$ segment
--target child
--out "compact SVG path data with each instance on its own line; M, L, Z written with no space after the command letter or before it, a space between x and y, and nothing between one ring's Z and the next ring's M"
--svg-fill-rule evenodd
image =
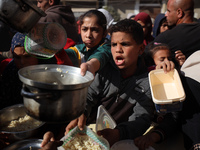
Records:
M153 36L154 38L160 34L161 33L167 30L168 30L168 26L166 18L164 13L161 13L156 16L153 28Z
M146 61L150 67L149 66L149 71L156 68L157 69L163 68L165 72L166 71L167 72L175 68L175 67L179 70L180 66L181 67L185 60L185 55L179 50L175 52L175 61L173 58L170 49L167 44L154 42L151 42L148 47L149 49L147 53L146 58L148 58L148 62L146 59Z
M153 115L154 110L154 105L152 101L151 96L146 67L144 66L143 62L139 56L143 53L144 49L143 38L143 32L142 28L136 21L128 19L120 21L111 27L110 31L111 39L111 50L113 59L109 62L97 73L93 82L90 86L88 90L87 103L85 113L78 118L70 122L66 129L66 133L71 129L77 125L78 125L81 130L86 123L86 118L91 119L93 113L97 114L96 109L99 105L103 105L113 117L117 124L116 129L105 129L97 132L97 133L107 139L111 146L116 142L120 140L127 139L133 139L143 134L147 129L150 126ZM46 134L42 146L44 146L52 137Z
M92 67L95 69L89 70L93 73L94 73L104 66L110 59L111 57L110 47L110 43L107 39L107 42L105 38L107 34L107 23L106 18L103 13L97 10L90 10L81 16L80 21L81 39L82 37L83 44L79 44L75 46L65 50L69 56L74 56L77 58L79 67L82 63L87 63L88 67ZM73 60L71 61L75 61L77 60Z
M164 115L159 114L155 114L155 122L159 124L157 126L153 128L152 132L149 132L145 135L134 139L135 144L141 149L145 149L149 147L149 146L153 146L155 143L159 143L161 142L170 136L177 134L179 132L180 124L178 116L178 112L171 112L173 113L168 113ZM150 59L150 64L155 64L154 68L149 69L149 71L153 69L159 69L163 68L165 72L167 72L174 69L176 64L176 68L180 71L179 66L180 66L184 63L185 59L185 57L181 51L176 51L176 60L172 62L172 55L170 49L167 44L161 43L151 42L153 43L150 43L148 54Z
M152 29L152 23L151 18L148 14L144 12L141 12L137 14L134 18L134 20L141 24L141 25L143 29L144 35L144 39L143 44L144 42L145 46L149 43L154 40L153 36L151 35Z

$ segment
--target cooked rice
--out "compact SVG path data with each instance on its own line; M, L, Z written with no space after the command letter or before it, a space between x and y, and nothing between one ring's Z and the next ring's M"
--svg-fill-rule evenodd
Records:
M37 127L42 123L40 121L36 120L31 117L27 115L23 116L25 117L20 117L20 118L16 120L12 120L8 125L4 126L1 130L9 132L16 132L29 130Z
M95 143L89 136L85 135L76 135L72 140L63 146L65 150L102 150L99 144Z

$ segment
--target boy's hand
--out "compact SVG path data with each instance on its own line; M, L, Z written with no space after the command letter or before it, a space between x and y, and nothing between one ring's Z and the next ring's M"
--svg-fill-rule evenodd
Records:
M118 142L120 138L120 134L118 129L112 129L106 128L108 129L102 129L104 130L97 131L97 133L99 136L103 136L109 143L111 148L111 146L115 143Z
M72 120L67 126L65 130L66 130L65 135L72 129L78 125L79 129L82 130L83 130L83 129L86 124L86 117L83 113L79 118Z
M140 149L138 150L146 150L149 146L153 146L153 144L154 144L159 141L160 141L160 137L157 133L153 132L149 133L146 133L148 134L135 138L134 141L135 145Z
M163 69L165 73L166 73L174 69L175 68L175 64L171 61L166 60L160 63L156 66L156 69Z
M61 141L55 141L55 140L54 136L52 132L46 132L43 137L43 140L41 144L42 150L57 150L57 147L61 146L63 142Z
M178 62L180 66L182 66L186 59L185 55L180 51L182 50L178 50L176 51L175 52L175 58L177 62Z

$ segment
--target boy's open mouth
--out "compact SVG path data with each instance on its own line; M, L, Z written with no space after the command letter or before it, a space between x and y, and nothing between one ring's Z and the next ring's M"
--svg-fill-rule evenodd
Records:
M124 59L121 57L116 57L115 63L117 64L115 65L122 65L124 63Z

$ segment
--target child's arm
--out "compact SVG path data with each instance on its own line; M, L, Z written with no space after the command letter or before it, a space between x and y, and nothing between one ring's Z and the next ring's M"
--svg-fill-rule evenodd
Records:
M91 59L85 63L82 63L80 67L81 69L81 75L84 76L86 72L87 71L91 71L89 72L93 73L94 76L96 71L97 72L100 68L100 63L98 59L94 58L93 58Z
M185 55L180 51L182 50L178 50L176 51L175 52L175 58L177 62L178 62L180 66L182 66L186 59Z

